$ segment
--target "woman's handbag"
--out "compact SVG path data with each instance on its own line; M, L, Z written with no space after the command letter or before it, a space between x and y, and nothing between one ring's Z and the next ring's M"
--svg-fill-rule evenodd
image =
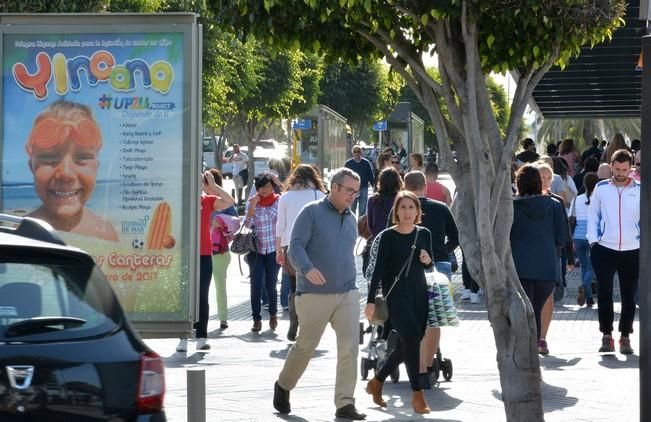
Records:
M416 247L416 244L418 236L418 229L416 233L409 257L403 265L400 271L396 276L393 283L385 296L383 296L381 286L379 286L375 297L375 308L371 323L375 325L383 323L388 319L389 315L387 300L389 296L396 284L402 276L403 271L407 277Z
M253 252L257 252L255 229L253 225L249 230L243 223L239 230L234 234L232 242L230 248L231 252L238 254L247 254Z
M388 309L388 305L384 296L380 293L378 293L375 298L375 309L372 321L374 325L385 322L388 318L389 311Z

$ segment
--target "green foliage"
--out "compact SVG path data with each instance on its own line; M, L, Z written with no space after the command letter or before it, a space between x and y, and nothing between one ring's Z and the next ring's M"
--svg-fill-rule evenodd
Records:
M480 24L479 48L482 65L485 71L505 72L511 69L539 68L558 49L560 53L557 63L563 66L572 57L579 54L581 46L599 43L610 38L614 29L623 24L622 17L626 3L622 0L518 0L475 1L437 0L424 2L410 2L398 0L306 0L297 2L289 0L223 0L221 4L220 15L233 31L252 33L280 49L298 45L307 50L325 50L334 56L356 61L359 56L379 56L378 50L361 36L359 32L377 33L383 31L406 41L404 47L418 53L429 52L435 41L430 25L435 22L448 21L450 30L461 38L461 27L458 19L462 12L462 3L466 5L468 15Z
M502 136L505 134L507 128L510 112L509 99L507 98L507 94L503 86L496 82L491 76L486 77L487 87L489 93L492 109Z
M314 105L318 103L318 99L321 92L321 80L323 79L324 67L323 59L315 54L308 54L300 53L299 72L299 89L300 95L297 99L291 106L287 115L282 117L292 117L299 116L311 110Z
M85 0L81 1L61 0L5 0L0 3L0 12L5 13L88 13L105 11L109 2L108 0Z
M537 134L538 142L544 144L555 143L567 137L573 138L577 146L582 149L590 146L593 137L609 141L616 133L622 133L627 139L640 139L641 135L641 119L637 118L595 119L588 119L578 118L576 119L545 119Z
M510 112L509 100L505 89L490 76L486 77L487 88L490 96L492 110L498 125L502 137L506 131ZM423 106L410 88L405 85L400 92L400 102L410 102L412 105L412 112L414 113L425 121L425 136L424 140L426 147L432 148L438 151L436 132L429 118L429 114L425 107ZM433 67L427 69L428 74L437 82L441 82L439 73L437 69ZM439 105L445 118L449 119L447 108L444 102L439 99Z
M557 47L560 53L555 63L563 67L568 63L569 59L579 54L581 46L588 45L593 46L611 38L613 29L623 25L622 15L625 9L625 2L605 0L589 1L571 0L537 1L528 0L516 2L501 1L496 4L480 2L476 13L483 18L479 20L485 41L480 43L480 52L484 68L498 72L529 67L538 68L549 59ZM489 46L487 34L494 37L494 42Z
M133 12L152 13L161 10L164 6L164 0L109 0L108 11L115 13Z
M281 53L272 53L253 38L243 42L228 34L222 32L208 48L213 58L207 73L213 75L210 79L204 73L204 122L212 127L231 124L247 129L252 136L256 130L262 130L275 120L297 116L306 112L315 105L319 94L319 83L322 76L323 66L321 61L316 55L307 55L299 51L289 51Z
M402 84L401 77L389 78L388 68L378 60L361 60L356 66L341 61L333 62L326 67L321 87L322 92L318 102L331 108L346 117L349 123L358 137L364 138L373 122L385 118L396 104L399 91Z

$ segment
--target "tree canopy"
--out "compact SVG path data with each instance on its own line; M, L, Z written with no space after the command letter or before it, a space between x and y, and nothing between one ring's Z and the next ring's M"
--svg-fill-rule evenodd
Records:
M496 82L494 78L488 76L486 81L491 103L492 109L497 121L501 135L505 134L507 128L510 109L506 91L503 86ZM436 137L436 132L430 120L427 118L428 112L408 85L403 85L399 95L399 101L412 103L412 111L418 116L424 118L425 124L424 142L427 147L438 151L438 141ZM440 82L440 76L438 70L434 67L429 67L426 72L435 80ZM449 119L444 102L439 100L439 106L444 116Z
M347 118L357 138L367 139L372 122L385 118L396 104L399 91L403 83L399 76L390 77L387 66L379 60L367 60L363 59L355 65L344 62L340 60L327 65L321 83L321 93L318 102L335 110Z

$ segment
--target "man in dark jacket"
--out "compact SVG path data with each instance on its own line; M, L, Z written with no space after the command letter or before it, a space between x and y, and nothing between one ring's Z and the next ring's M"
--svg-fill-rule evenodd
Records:
M345 162L345 167L350 169L360 176L360 189L359 196L356 198L351 207L351 211L356 213L359 218L366 213L366 208L368 196L368 185L374 186L375 182L375 177L372 165L367 159L362 157L362 149L358 144L352 147L352 153L353 157L349 159Z
M591 147L583 152L581 157L581 161L584 162L590 157L596 157L597 160L599 160L603 151L603 150L599 148L599 141L596 137L592 141Z

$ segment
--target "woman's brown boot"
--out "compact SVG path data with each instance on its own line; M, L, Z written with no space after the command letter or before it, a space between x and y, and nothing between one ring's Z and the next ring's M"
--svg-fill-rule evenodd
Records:
M382 396L383 382L374 377L367 383L366 392L372 395L373 402L378 405L382 407L386 407L386 403L383 399Z
M424 394L423 390L413 391L412 405L415 412L423 414L430 413L431 409L430 408L425 400Z

